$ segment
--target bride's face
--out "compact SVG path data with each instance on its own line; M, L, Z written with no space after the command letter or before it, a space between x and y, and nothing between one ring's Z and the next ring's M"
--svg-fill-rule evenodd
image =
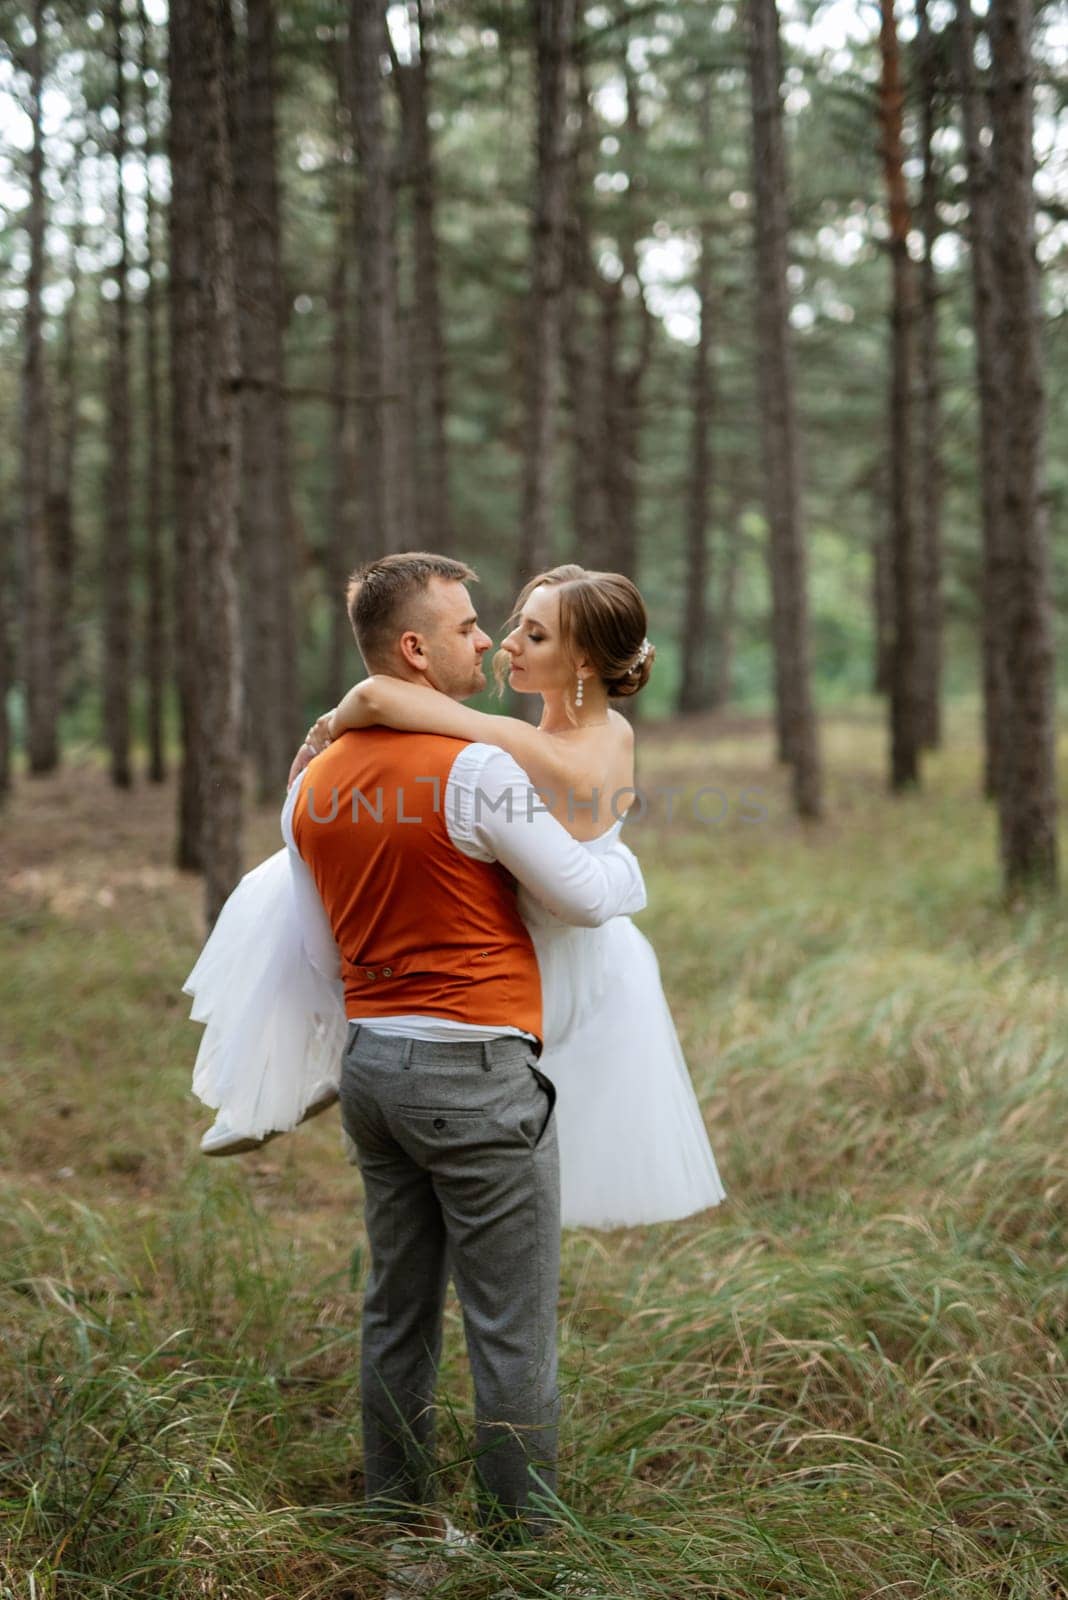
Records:
M565 651L561 641L559 621L559 594L554 585L540 585L532 591L525 604L515 628L502 642L501 649L508 658L510 686L518 692L543 694L560 692L574 687L576 665Z

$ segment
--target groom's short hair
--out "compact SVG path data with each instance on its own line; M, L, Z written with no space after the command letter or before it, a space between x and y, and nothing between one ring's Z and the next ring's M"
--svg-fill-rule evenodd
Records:
M370 671L389 666L391 650L406 629L424 626L420 605L433 577L463 583L479 581L476 572L465 563L428 552L408 552L384 556L354 571L349 579L346 594L347 609L361 656Z

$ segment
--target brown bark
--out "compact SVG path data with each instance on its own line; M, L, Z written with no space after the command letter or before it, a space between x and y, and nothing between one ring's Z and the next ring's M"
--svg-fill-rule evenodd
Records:
M58 706L62 707L74 650L74 631L71 618L77 556L74 517L74 479L79 431L79 401L80 379L78 357L80 334L81 280L80 253L85 240L80 177L81 150L76 150L69 175L74 214L70 232L67 271L71 290L64 309L61 346L57 374L59 398L49 515L49 527L52 551L54 673Z
M893 584L892 555L889 520L887 513L887 488L885 467L876 472L872 490L872 611L874 627L872 690L876 695L889 695L892 680L893 618Z
M626 117L621 154L629 182L620 202L619 249L622 271L619 280L607 284L600 278L602 354L602 478L607 537L601 560L602 566L638 579L638 494L643 386L652 355L654 320L647 306L638 264L637 247L640 225L635 194L640 183L638 155L641 137L638 89L624 50L621 64L626 96ZM637 699L629 709L636 712L641 704Z
M242 665L237 573L239 552L240 424L237 397L239 370L235 276L234 202L228 117L229 0L185 0L193 26L193 95L196 117L199 176L197 217L203 338L199 371L196 440L197 482L194 543L199 553L199 658L202 718L202 853L207 921L212 924L240 875L242 819Z
M801 511L799 449L787 280L787 174L782 122L780 46L776 0L749 0L749 59L751 80L760 390L766 510L769 532L777 718L781 757L791 763L794 805L801 816L816 818L822 813L821 766L815 715L811 696L806 557Z
M1041 309L1035 247L1034 163L1032 126L1034 81L1030 0L991 0L990 23L992 66L991 106L994 207L997 218L993 254L997 288L998 359L1002 377L1004 448L999 499L1005 563L999 598L1003 603L1006 686L1002 779L998 800L1001 857L1007 889L1055 888L1058 877L1055 682L1050 557L1044 498L1045 391L1041 346Z
M241 543L245 577L243 612L250 742L260 802L283 791L293 751L300 738L301 722L294 596L295 561L288 418L284 390L283 330L286 304L282 273L274 98L274 9L272 0L247 0L243 68L236 104L235 193L239 274L238 310L242 375L241 402Z
M741 523L745 507L745 497L736 493L732 497L724 525L718 563L721 576L713 618L713 642L711 678L708 703L714 710L729 704L733 694L733 674L737 587L743 537Z
M347 44L336 30L330 45L332 70L338 87L335 108L336 162L334 261L331 274L330 307L332 330L332 360L330 446L331 470L330 511L326 566L330 630L329 634L327 702L335 705L354 678L351 629L343 600L348 572L374 552L357 549L356 532L359 525L357 502L356 415L348 393L353 358L350 309L353 245L353 152L345 65Z
M910 212L903 166L903 116L904 94L893 0L881 0L880 44L882 67L879 104L885 182L887 190L892 271L890 442L891 565L893 581L893 629L890 694L891 752L890 785L895 792L918 783L921 734L917 626L918 544L913 499L912 393L915 365L916 306L915 274L908 246Z
M436 217L436 177L430 121L433 47L432 27L434 12L432 0L410 0L409 13L415 52L411 64L402 64L391 50L393 71L402 117L405 181L411 190L413 289L408 315L409 380L412 403L411 433L415 526L422 549L447 548L451 538L447 431L447 362L441 310L439 250Z
M925 248L920 276L919 405L919 528L918 637L920 738L925 747L936 748L942 743L943 620L942 510L944 493L941 363L939 344L939 289L932 251L941 232L938 211L939 174L933 145L938 116L939 77L937 51L928 16L928 0L917 0L917 44L921 105L920 117L923 170L920 211Z
M110 13L114 74L114 104L117 120L114 142L118 260L114 270L115 297L111 304L108 394L108 450L105 493L104 568L105 598L105 725L112 783L121 788L131 787L130 738L130 707L132 666L130 488L130 332L125 178L124 167L127 147L125 57L122 0L113 0Z
M385 49L385 0L351 0L350 27L352 118L357 157L358 183L356 217L358 289L357 294L357 355L362 395L359 426L361 538L381 552L400 548L396 494L400 432L393 375L396 348L393 237L393 199L382 102L381 59Z
M12 765L11 730L8 709L8 696L13 683L12 634L11 623L12 601L12 557L14 543L13 530L5 520L0 526L0 808L11 792Z
M150 29L143 0L137 0L140 35L141 115L144 132L145 234L142 266L147 278L142 307L145 425L144 520L145 527L146 597L144 655L147 702L148 775L150 782L161 783L166 778L164 704L167 663L167 574L164 554L162 408L159 358L160 344L160 299L155 247L157 207L153 192L151 163L155 148L148 74L153 65Z
M575 0L530 0L531 23L536 44L536 169L532 231L525 399L526 424L516 586L553 562L552 480L558 407L567 168L565 158L567 79L575 20Z
M979 401L979 466L982 563L981 673L983 690L984 758L984 794L993 799L1001 787L1002 738L1006 722L1007 691L1000 588L1004 540L1001 523L1001 490L1004 446L997 352L997 290L993 255L994 219L990 157L981 140L984 121L981 93L976 78L974 26L970 0L957 0L958 67L960 76L962 119L968 175L969 219L977 384Z
M26 693L29 770L33 775L54 771L59 761L58 730L58 699L55 670L52 546L48 518L50 470L50 426L43 330L43 289L45 265L45 204L42 99L45 72L43 0L35 0L33 12L34 40L28 51L33 139L30 160L29 246L21 382L20 459L23 589L21 604L23 633L21 671Z
M603 567L608 535L601 466L605 452L599 363L592 345L591 306L595 299L595 276L590 238L591 148L596 142L596 127L587 77L580 61L576 113L577 128L568 155L567 201L564 244L564 269L561 314L561 347L570 416L572 533L574 558L593 568Z
M410 187L410 164L406 152L406 139L402 130L399 138L393 139L389 167L389 185L392 202L390 221L390 261L388 279L391 298L390 314L393 337L392 379L400 394L400 403L395 408L395 446L392 460L393 478L390 498L394 509L396 542L402 550L416 547L418 477L421 448L420 418L422 407L416 380L418 360L417 344L419 315L411 283L411 264L402 251L403 196L406 184Z
M696 288L699 306L698 338L693 357L691 414L692 434L687 520L685 591L682 638L680 647L681 671L677 708L680 713L696 712L708 706L711 686L706 681L708 654L705 645L709 627L708 600L709 565L708 530L712 484L711 430L713 406L712 341L712 224L709 214L708 163L711 134L711 90L707 79L702 90L700 113L701 166L700 179L702 214L699 230Z
M199 668L202 621L199 604L198 483L198 397L204 344L199 179L199 107L194 82L196 45L193 0L171 4L168 17L170 107L169 140L171 195L169 218L169 310L172 462L175 559L173 590L181 746L176 863L183 870L201 870L203 863L203 696Z

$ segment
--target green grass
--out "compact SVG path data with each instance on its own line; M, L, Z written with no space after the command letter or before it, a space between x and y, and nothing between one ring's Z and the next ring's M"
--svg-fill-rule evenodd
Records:
M791 819L763 724L670 726L643 733L643 782L723 787L733 800L724 825L627 823L651 887L642 924L654 941L730 1198L708 1216L653 1230L566 1233L561 1314L563 1554L599 1595L757 1600L1063 1599L1068 1593L1068 1246L1068 924L1062 900L1009 908L998 893L994 818L975 794L978 754L963 714L927 770L924 793L893 802L883 791L884 734L868 714L834 720L826 730L830 820L814 830ZM198 948L199 887L169 871L171 795L111 796L100 773L19 788L1 841L5 927L0 944L3 1091L0 1280L0 1596L158 1600L370 1597L381 1592L381 1551L361 1517L357 1354L365 1248L358 1177L341 1159L332 1116L241 1161L206 1163L195 1151L206 1118L187 1091L197 1035L177 990ZM470 1400L458 1307L450 1300L441 1392L441 1489L459 1519L471 1515ZM538 1551L463 1561L441 1594L474 1600L510 1582L521 1596L549 1594L561 1554ZM746 785L764 790L767 822L743 823L733 798ZM275 847L276 821L265 814L251 828L249 860Z

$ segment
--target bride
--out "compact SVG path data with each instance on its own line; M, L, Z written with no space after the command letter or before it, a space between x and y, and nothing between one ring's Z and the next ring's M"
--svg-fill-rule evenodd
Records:
M724 1193L650 945L628 916L592 929L564 925L520 887L519 907L535 948L542 979L544 1048L539 1065L555 1083L563 1225L605 1228L679 1218L719 1203ZM539 725L473 710L428 686L380 675L365 679L311 729L290 779L332 738L374 724L492 744L506 749L526 771L546 808L591 851L610 850L621 832L634 781L633 731L608 700L634 695L647 683L655 656L640 593L626 577L565 564L534 578L521 592L494 667L498 683L543 700ZM241 880L184 988L195 997L193 1019L209 1022L194 1075L194 1091L221 1114L201 1143L207 1154L251 1148L329 1105L334 1097L345 1025L340 986L310 966L284 899L291 894L284 850ZM255 1017L260 1035L249 1049L247 1019Z

